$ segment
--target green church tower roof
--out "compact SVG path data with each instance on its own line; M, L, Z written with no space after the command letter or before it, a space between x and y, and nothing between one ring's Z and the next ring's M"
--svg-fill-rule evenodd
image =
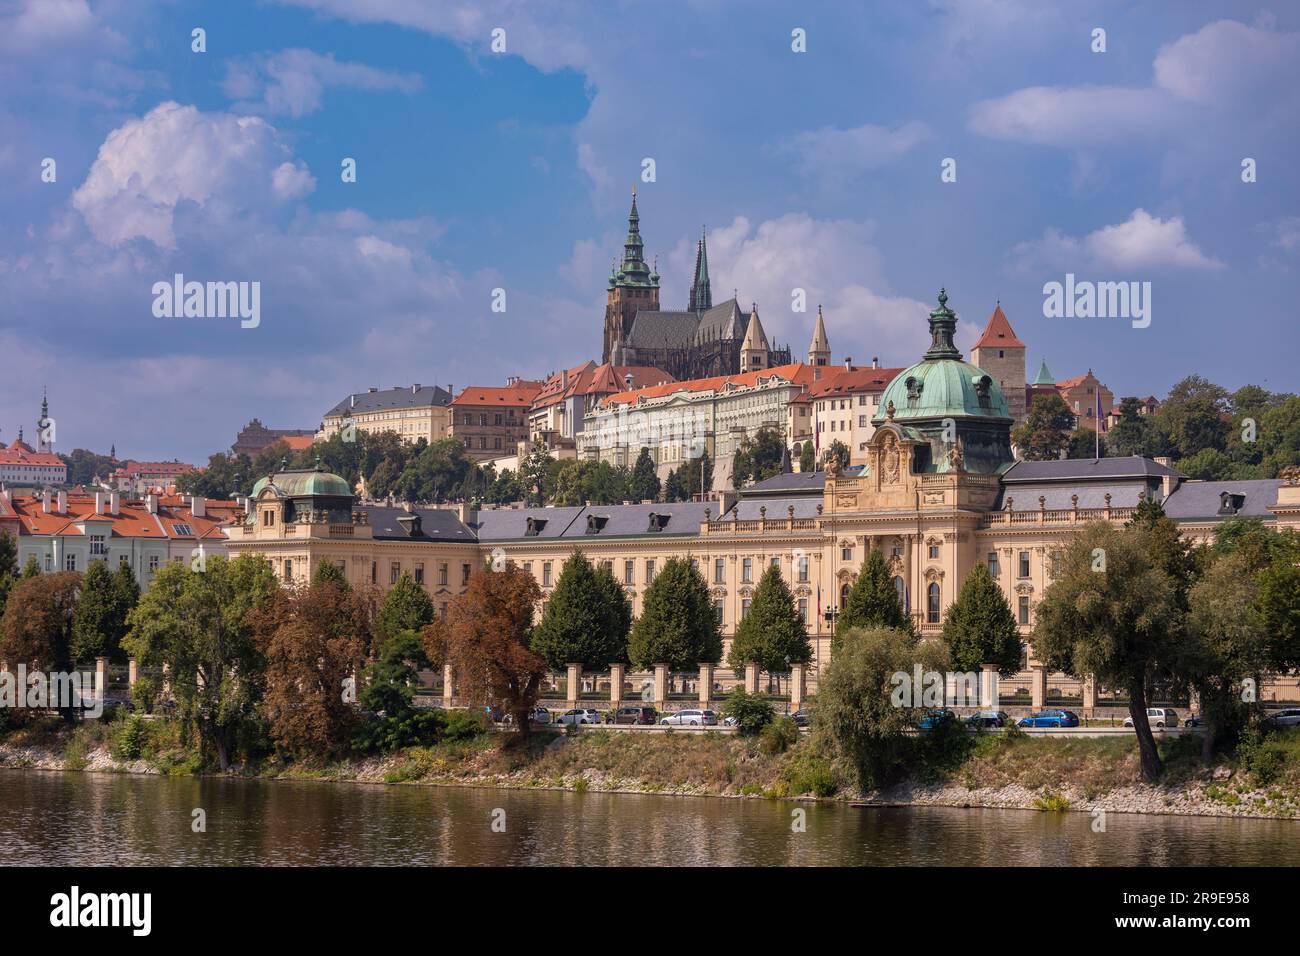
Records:
M1045 360L1043 360L1038 373L1032 384L1036 386L1045 385L1055 385L1055 380L1047 366Z

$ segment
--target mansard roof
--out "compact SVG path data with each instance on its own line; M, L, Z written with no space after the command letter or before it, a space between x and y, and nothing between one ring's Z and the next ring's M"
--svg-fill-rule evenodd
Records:
M444 508L425 508L413 507L409 512L402 507L373 506L364 509L368 512L369 523L373 530L373 537L377 539L408 539L447 542L464 541L471 542L475 540L474 532L460 521L456 511ZM402 518L409 518L413 516L419 517L419 534L413 534L398 521Z
M410 408L448 405L452 400L452 395L445 389L438 386L422 386L417 384L407 387L400 387L350 394L328 411L324 417L330 417L355 413L361 413L393 408Z
M1071 459L1044 461L1019 461L1010 467L1003 476L1003 482L1009 484L1027 481L1070 481L1132 477L1162 477L1166 475L1182 477L1181 473L1153 460L1138 456L1092 459Z
M1281 479L1260 479L1240 481L1184 481L1172 492L1164 503L1165 513L1176 521L1215 520L1231 516L1270 519L1274 516L1267 508L1277 503L1279 487L1284 483ZM1221 514L1224 493L1241 496L1233 515Z

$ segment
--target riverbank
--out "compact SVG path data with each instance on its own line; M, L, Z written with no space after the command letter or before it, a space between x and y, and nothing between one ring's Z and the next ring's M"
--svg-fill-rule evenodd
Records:
M305 779L399 785L454 786L851 802L874 806L926 806L1300 819L1300 733L1277 734L1247 754L1206 771L1199 763L1196 739L1161 741L1166 771L1161 785L1142 784L1134 739L1075 739L981 736L957 766L926 780L913 780L884 791L858 794L848 771L819 751L816 740L804 736L782 753L766 752L758 741L721 734L625 734L593 729L570 734L535 733L528 738L495 733L387 754L322 764L294 763L275 758L233 769L232 775L273 779ZM103 726L28 728L0 738L0 767L140 774L190 775L200 771L197 755L182 746L173 726L154 725L138 754L128 760Z

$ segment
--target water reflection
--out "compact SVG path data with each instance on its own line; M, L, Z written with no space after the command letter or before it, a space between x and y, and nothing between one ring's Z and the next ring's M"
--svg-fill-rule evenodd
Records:
M1290 865L1300 856L1300 824L1284 821L1142 816L1110 813L1105 833L1093 833L1090 814L932 808L866 810L755 800L237 780L214 778L170 778L15 770L0 772L0 865L48 864L115 865L669 865L1142 865ZM206 833L191 830L193 809L206 810ZM792 831L795 807L806 810L806 832ZM494 831L492 825L497 810L504 811L505 832Z

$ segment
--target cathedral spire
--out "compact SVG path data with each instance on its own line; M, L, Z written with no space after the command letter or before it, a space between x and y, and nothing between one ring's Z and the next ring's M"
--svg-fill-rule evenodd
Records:
M818 366L824 366L829 365L831 352L824 324L821 306L819 304L816 322L807 357L809 365Z
M702 227L702 234L697 243L697 255L695 269L688 310L694 312L706 311L712 307L710 283L708 273L707 247L704 227Z

